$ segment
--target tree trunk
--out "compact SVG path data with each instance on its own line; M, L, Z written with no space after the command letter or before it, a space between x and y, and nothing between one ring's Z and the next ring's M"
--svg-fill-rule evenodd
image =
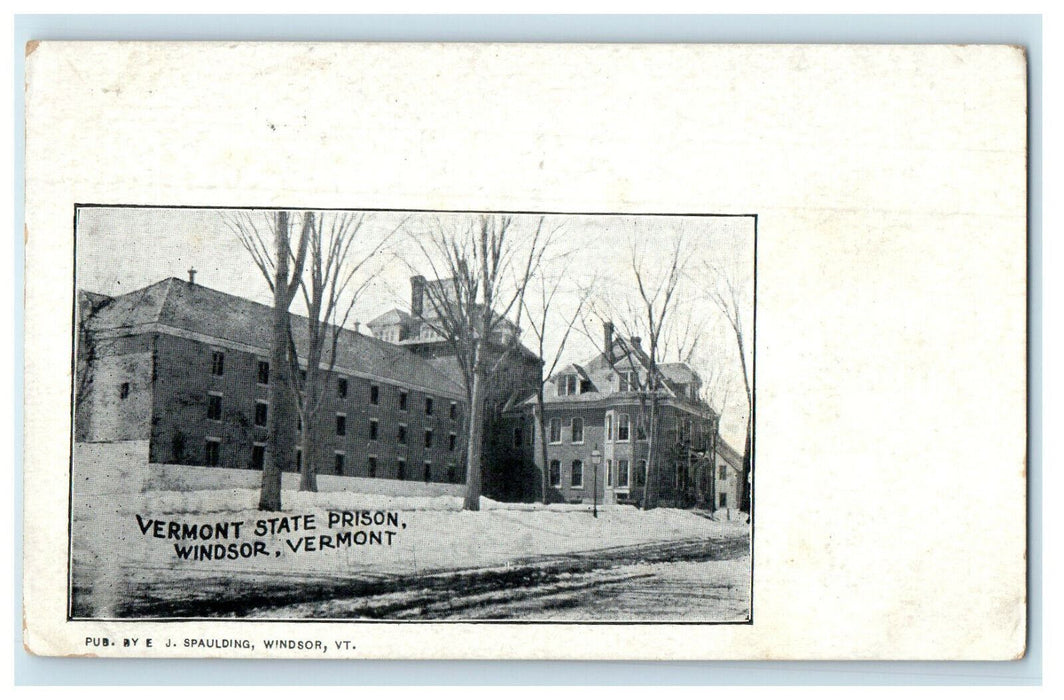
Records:
M549 504L549 475L547 442L545 408L545 398L542 383L537 392L537 424L539 432L539 442L541 462L540 466L541 486L541 494L543 505Z
M466 491L463 508L467 510L477 511L481 508L479 502L481 491L481 471L484 401L484 389L485 379L482 375L483 371L478 365L474 370L468 430Z
M325 429L319 418L320 410L314 410L319 407L321 388L317 373L312 374L308 369L308 379L304 388L303 434L302 439L303 455L300 473L300 491L317 492L316 478L323 455L319 447L324 444L323 434Z
M318 465L322 456L318 448L322 443L320 434L322 430L314 416L308 416L304 421L301 441L302 449L302 460L300 472L300 482L299 491L317 492L316 476L318 471Z
M264 463L259 509L269 511L276 511L281 509L281 487L283 466L289 457L284 446L290 442L283 435L291 429L291 404L288 385L288 355L287 351L288 329L288 317L287 306L283 305L284 293L281 285L276 285L275 302L272 317L272 342L270 358L271 375L268 391L268 430L266 456Z
M652 477L657 475L657 470L655 469L657 420L657 397L656 389L650 400L650 409L648 425L646 426L648 443L647 458L647 467L645 477L643 504L643 509L647 510L656 507L656 491Z

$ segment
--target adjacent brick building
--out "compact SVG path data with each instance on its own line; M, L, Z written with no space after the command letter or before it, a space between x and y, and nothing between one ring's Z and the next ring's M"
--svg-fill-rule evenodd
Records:
M145 288L115 297L83 292L79 294L78 364L75 392L75 439L84 442L149 440L150 462L261 470L265 457L269 381L270 307L173 277ZM319 415L328 436L324 474L458 483L464 480L464 418L467 406L463 387L449 374L412 352L351 330L340 329L335 365L327 378L326 403ZM306 348L306 320L293 314L292 329L297 349ZM303 456L293 446L287 469L296 471ZM299 424L290 426L291 445L296 445Z
M603 352L581 364L572 364L549 378L545 396L545 435L540 434L535 397L506 412L511 447L521 452L523 460L538 471L542 463L541 441L546 440L548 473L552 501L611 503L640 502L645 498L650 428L646 404L640 401L639 386L647 386L646 376L650 363L637 338L625 339L614 335L612 323L605 323ZM650 470L656 482L657 504L678 506L705 505L716 500L714 472L719 417L700 397L701 379L686 363L659 364L661 388L658 393L656 469Z

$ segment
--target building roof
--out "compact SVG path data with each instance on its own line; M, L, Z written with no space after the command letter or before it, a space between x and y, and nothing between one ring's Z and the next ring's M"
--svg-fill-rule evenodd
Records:
M88 324L91 330L116 329L136 330L141 326L157 325L251 346L265 352L270 348L272 307L172 277L144 288L119 296L96 312ZM337 371L348 371L458 397L464 396L464 390L453 378L424 359L394 345L345 328L340 330L335 366ZM294 342L302 357L308 345L307 318L291 313Z
M667 380L675 384L690 384L698 381L698 376L690 366L685 363L666 363L657 365Z
M728 464L737 469L741 469L742 465L742 455L732 448L722 437L718 437L717 444L717 452Z
M591 383L590 391L562 394L548 390L543 399L547 405L570 404L589 404L599 402L630 402L639 400L639 391L619 391L620 383L616 378L618 374L635 370L645 375L649 364L649 357L637 342L615 335L610 352L612 363L605 352L599 353L582 364L573 363L556 372L547 381L554 383L562 376L575 374ZM690 411L707 411L712 412L712 408L683 391L677 391L680 385L698 384L699 380L697 373L685 363L662 363L657 366L663 380L658 395ZM533 397L524 402L531 405L537 400Z
M384 326L399 325L408 323L411 319L410 315L397 308L393 308L385 312L367 323L366 325L371 328L376 328Z

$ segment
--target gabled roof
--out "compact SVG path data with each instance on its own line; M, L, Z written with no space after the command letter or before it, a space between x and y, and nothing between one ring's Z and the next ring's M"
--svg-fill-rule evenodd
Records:
M659 365L659 369L668 381L678 384L691 384L699 379L697 373L692 370L686 363L680 362L678 363L667 363Z
M90 329L130 329L153 323L172 328L251 346L266 352L270 345L272 308L260 303L171 277L153 285L119 296L99 311L89 323ZM422 358L398 346L343 328L338 334L336 369L365 374L387 381L414 386L451 395L464 396L464 389L448 375ZM291 313L293 338L301 357L305 355L308 344L307 318Z
M397 308L393 308L385 312L367 323L366 325L371 328L375 328L383 326L403 325L409 322L412 317L405 312Z

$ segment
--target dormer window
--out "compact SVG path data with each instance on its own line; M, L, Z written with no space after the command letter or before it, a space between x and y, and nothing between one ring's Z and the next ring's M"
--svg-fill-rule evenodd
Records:
M578 379L576 375L564 375L559 378L558 387L558 395L562 396L569 395L574 395L578 393Z
M622 392L633 391L638 389L638 376L637 372L631 371L623 371L619 373L619 391Z

